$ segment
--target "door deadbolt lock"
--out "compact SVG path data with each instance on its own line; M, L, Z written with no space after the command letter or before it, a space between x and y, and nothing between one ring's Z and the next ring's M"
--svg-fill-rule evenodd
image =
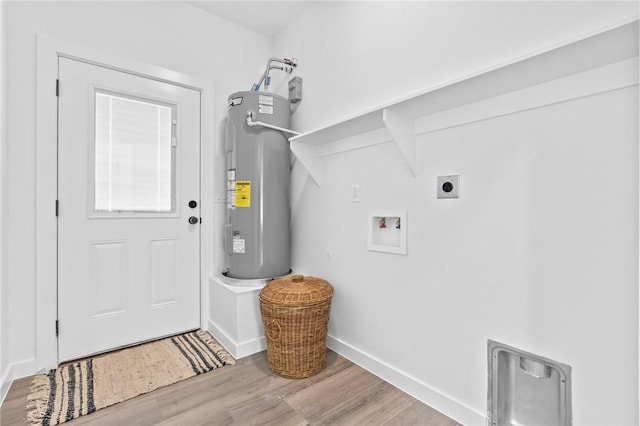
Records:
M193 209L194 208L196 208L198 204L197 203L195 200L191 200L190 202L189 200L188 206Z
M188 220L189 223L192 224L197 224L199 220L197 217L193 216L191 216Z

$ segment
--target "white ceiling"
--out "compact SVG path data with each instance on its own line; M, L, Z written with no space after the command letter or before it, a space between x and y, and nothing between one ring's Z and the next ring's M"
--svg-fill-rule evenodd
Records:
M208 0L210 1L187 1L187 3L226 19L270 38L275 36L279 32L303 9L314 3L310 1L221 1Z

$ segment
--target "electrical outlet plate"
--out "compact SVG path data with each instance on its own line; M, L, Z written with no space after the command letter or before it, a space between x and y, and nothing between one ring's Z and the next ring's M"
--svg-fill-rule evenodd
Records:
M352 184L351 187L351 201L354 202L360 202L360 188L359 184Z
M454 198L459 198L459 175L453 175L449 176L437 176L437 199Z

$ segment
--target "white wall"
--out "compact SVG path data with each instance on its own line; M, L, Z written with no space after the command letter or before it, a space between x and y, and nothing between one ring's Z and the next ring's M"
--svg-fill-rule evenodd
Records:
M36 355L35 328L36 323L34 273L35 146L36 112L35 97L36 69L36 35L41 34L95 50L102 53L163 67L212 81L215 87L215 117L206 117L207 125L216 126L216 139L204 142L216 145L216 151L222 159L222 121L226 116L226 96L234 91L247 90L260 75L265 59L271 55L271 40L181 2L10 2L5 4L8 21L8 110L8 191L3 193L3 199L8 205L8 237L7 281L2 284L8 295L8 315L10 319L8 334L9 347L8 360L20 375L33 373L31 366ZM214 270L213 254L209 253L204 260L210 273ZM216 220L223 220L224 203L216 206ZM211 165L204 173L224 172ZM212 202L213 194L203 194L207 201ZM216 236L216 246L222 246L221 238ZM215 219L204 217L203 221ZM209 240L215 236L205 235Z
M6 232L6 204L5 197L0 195L0 401L2 401L7 390L6 382L8 370L8 325L6 303L7 305L6 288L6 240L5 236ZM6 2L0 2L0 194L6 194L6 188L6 121L5 117L6 111L6 45L7 41L6 32Z
M487 394L486 339L495 340L572 365L574 425L638 425L638 87L627 88L424 135L418 138L418 177L411 177L394 146L387 143L323 158L323 187L317 187L296 162L293 172L293 194L302 194L292 216L293 270L327 278L336 288L330 323L333 344L358 358L398 372L442 397L427 401L467 424L483 424ZM560 2L466 3L357 3L322 5L301 15L275 40L274 55L288 54L301 59L298 74L304 78L304 98L294 116L294 129L309 130L463 76L536 52L638 15L637 3ZM368 209L406 209L408 213L408 256L400 256L366 251L366 214ZM435 199L436 175L461 174L460 200ZM361 203L350 203L351 183L361 184Z
M296 56L300 62L295 74L304 77L304 98L293 117L293 124L301 131L308 131L440 84L553 47L575 37L609 25L638 12L634 2L549 2L523 1L419 2L385 1L379 2L330 2L303 11L275 38L274 56ZM286 95L286 82L280 85L273 83L272 88Z
M304 189L302 201L293 213L294 269L328 278L337 287L330 330L332 336L430 386L476 413L486 410L486 338L493 338L573 365L575 424L637 424L637 214L637 93L628 89L432 134L419 140L418 178L410 178L394 150L387 144L326 158L323 188L314 186L297 164L294 170L294 190ZM551 46L638 13L636 3L399 3L346 3L326 3L300 15L275 41L274 54L300 58L299 74L305 79L304 98L293 119L299 130L311 129L412 93ZM215 125L226 116L226 94L250 87L271 54L271 41L185 4L174 2L41 2L4 2L8 40L7 96L8 150L2 197L8 212L0 211L8 243L0 305L3 326L0 353L0 378L3 365L27 365L36 354L34 265L35 151L35 36L40 33L110 53L214 80L216 89ZM409 255L405 257L366 252L364 217L367 208L401 208L409 210ZM462 199L445 203L434 200L434 180L438 174L462 174ZM362 203L348 202L351 182L362 185ZM572 189L568 194L557 192L556 177L565 178ZM603 370L601 361L614 352L616 361ZM218 204L216 220L221 223L225 204ZM613 195L600 197L615 182ZM328 248L334 255L329 261L322 256ZM222 165L222 150L218 148L218 166Z

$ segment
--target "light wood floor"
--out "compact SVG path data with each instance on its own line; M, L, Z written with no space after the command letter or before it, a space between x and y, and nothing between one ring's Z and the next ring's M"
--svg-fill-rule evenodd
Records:
M240 360L234 366L224 367L211 373L204 374L98 411L67 423L69 425L174 425L178 426L207 425L382 425L462 426L340 356L330 351L326 368L320 373L307 379L284 379L268 370L265 351ZM31 378L23 378L14 382L0 410L0 425L24 425L26 401Z

